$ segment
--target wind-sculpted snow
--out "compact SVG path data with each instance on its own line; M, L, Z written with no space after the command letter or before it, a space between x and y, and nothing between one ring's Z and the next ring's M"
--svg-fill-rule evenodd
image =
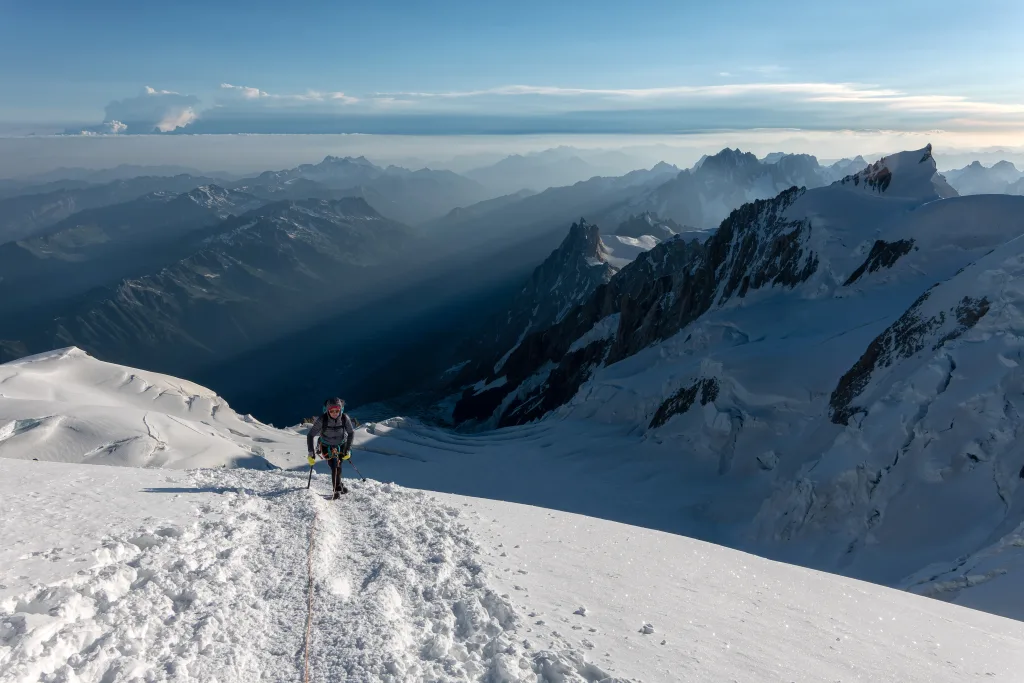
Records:
M0 365L0 457L143 467L184 468L202 466L239 466L270 470L288 462L281 450L292 450L288 438L298 441L298 436L261 424L250 416L238 416L212 391L177 378L105 363L90 357L79 349L72 347Z

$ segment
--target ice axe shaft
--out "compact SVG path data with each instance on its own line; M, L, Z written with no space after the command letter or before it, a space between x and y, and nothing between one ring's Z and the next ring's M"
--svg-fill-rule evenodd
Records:
M365 482L366 478L363 476L354 463L351 459L351 455L348 461L353 468L359 476L361 480L361 481Z

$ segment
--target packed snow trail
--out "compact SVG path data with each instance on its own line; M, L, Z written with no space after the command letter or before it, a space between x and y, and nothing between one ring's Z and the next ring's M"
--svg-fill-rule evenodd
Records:
M515 634L523 623L508 597L500 595L489 586L479 555L480 550L469 529L459 521L460 511L423 492L406 490L389 484L349 482L350 493L338 501L312 500L319 513L314 567L313 632L310 661L313 681L496 681L613 681L607 673L584 661L580 653L535 651L523 646Z
M188 473L195 488L149 489L150 494L185 496L202 493L198 520L186 525L168 525L151 516L144 526L104 538L91 566L64 580L37 586L0 604L0 681L184 681L302 681L306 655L308 533L314 532L312 633L309 654L310 681L566 681L615 681L576 652L535 651L523 646L515 634L522 621L509 600L489 587L471 533L458 521L459 511L422 493L374 482L350 484L350 493L337 502L323 499L323 475L308 492L301 473L204 470Z

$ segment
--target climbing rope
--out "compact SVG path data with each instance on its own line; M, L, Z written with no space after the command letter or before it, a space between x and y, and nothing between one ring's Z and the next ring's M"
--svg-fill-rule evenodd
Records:
M309 533L309 540L307 558L308 582L307 620L305 640L305 670L304 679L305 683L309 683L310 677L310 668L309 661L312 619L313 613L313 591L314 587L313 566L313 558L315 542L315 532L318 515L318 511L314 510L314 514Z

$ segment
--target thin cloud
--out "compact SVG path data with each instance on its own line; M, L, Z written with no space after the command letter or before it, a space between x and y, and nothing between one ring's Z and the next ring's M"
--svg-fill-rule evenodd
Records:
M627 99L649 99L691 97L725 97L749 94L792 94L876 97L899 94L899 91L878 89L842 83L747 83L694 86L686 85L650 88L623 88L615 89L548 86L512 85L476 90L436 92L407 92L377 93L377 97L434 99L455 99L493 95L502 96L518 96L531 95L561 97L600 96Z
M343 92L337 91L325 92L310 90L303 94L292 94L286 95L269 93L258 88L227 83L220 83L220 89L239 94L244 100L271 100L285 102L336 102L344 104L359 102L358 98L348 96Z
M708 100L760 96L791 96L793 104L808 103L839 104L874 104L893 111L927 114L1024 114L1024 104L997 103L973 100L962 96L938 95L913 95L897 89L852 83L811 83L745 83L692 86L688 85L650 88L624 88L614 89L547 86L513 85L465 91L376 93L376 99L394 101L439 100L449 99L453 100L493 96L502 97L530 96L560 98L576 98L593 97L609 100L647 102L662 100L668 105L681 100Z

